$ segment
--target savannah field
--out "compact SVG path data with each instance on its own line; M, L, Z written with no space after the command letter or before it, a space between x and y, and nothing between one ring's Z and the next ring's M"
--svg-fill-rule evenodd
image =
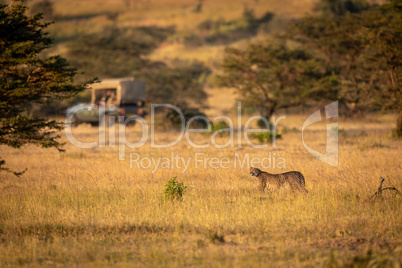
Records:
M301 126L307 115L289 116L280 122L278 128L282 135L276 145L263 149L251 148L243 138L239 147L235 138L235 147L195 149L184 139L173 147L162 149L151 148L150 142L137 149L125 148L126 160L118 160L118 140L115 147L84 149L75 147L64 137L66 153L29 146L19 150L1 147L2 155L7 161L10 168L17 170L28 169L20 178L2 172L0 183L0 266L24 265L29 266L55 265L70 266L161 266L166 267L201 266L218 267L281 266L300 267L323 266L334 267L341 266L400 267L402 260L402 220L401 212L402 196L386 191L382 199L368 200L377 190L381 177L385 178L384 186L402 189L401 166L402 142L391 138L390 128L394 126L395 116L370 116L358 121L339 119L339 166L332 167L316 159L305 150L301 141ZM296 170L304 173L308 195L292 195L285 192L261 193L257 190L257 181L249 175L249 161L270 157L271 168L265 170L274 173ZM325 123L317 123L304 131L305 144L319 151L325 151ZM171 201L164 198L165 183L174 177L188 187L181 201ZM97 141L98 135L97 128L83 125L73 129L76 138L84 142ZM156 169L148 162L130 165L130 153L136 154L134 158L168 158L172 165ZM171 142L178 136L178 132L158 127L156 133L156 143L161 144ZM211 144L211 135L197 133L189 136L194 143ZM134 143L141 135L140 125L127 129L127 139ZM190 160L187 170L171 156ZM220 167L207 158L229 159ZM218 144L225 144L230 137L224 135L216 138ZM243 125L248 116L242 116Z
M377 190L381 179L385 179L383 187L394 187L402 192L402 141L392 137L391 129L395 127L397 114L370 114L358 119L337 118L316 123L304 130L304 143L322 153L326 151L326 124L338 122L339 164L334 168L313 157L305 148L302 141L302 125L314 110L307 109L297 114L279 111L276 116L286 116L277 126L282 137L266 148L252 148L243 136L238 140L238 130L243 135L245 123L252 115L243 114L239 122L235 109L236 95L231 89L218 88L207 82L208 108L203 111L212 121L215 116L226 115L233 119L234 145L216 149L212 144L212 139L222 146L231 138L228 134L217 135L192 133L188 136L195 144L209 144L208 148L196 149L183 137L180 142L169 148L152 148L150 138L140 148L130 148L119 143L116 126L106 130L106 146L87 149L74 146L66 137L65 132L60 133L65 152L26 145L19 150L0 145L1 156L14 171L28 170L19 177L7 172L0 172L0 267L76 266L183 267L189 266L220 267L402 267L402 196L394 191L384 191L381 198L370 199ZM190 46L181 42L181 36L195 31L200 23L206 20L229 20L241 18L246 2L241 0L204 1L202 12L194 12L197 0L139 0L128 8L123 0L54 0L55 23L49 26L49 34L54 37L54 47L44 53L65 56L70 42L82 33L99 33L112 24L118 27L157 26L161 27L174 26L176 31L149 55L149 59L167 62L174 59L200 60L212 69L221 58L226 44L209 44ZM265 172L278 173L296 170L303 173L309 193L293 195L285 191L259 193L257 180L249 174L250 165L261 166L262 159ZM269 11L275 14L270 26L280 30L283 22L312 13L316 0L295 1L253 0L246 3L258 19ZM155 142L160 145L172 142L180 135L158 116L155 126ZM164 197L165 184L175 177L187 187L182 199L173 201ZM75 138L82 142L97 142L99 137L98 128L84 124L72 129ZM251 41L270 38L271 31L267 30L227 45L243 47ZM143 132L139 124L126 128L126 139L132 143L138 142ZM119 145L123 152L124 160L119 160ZM256 138L249 138L255 144L260 144ZM250 127L257 127L255 119Z

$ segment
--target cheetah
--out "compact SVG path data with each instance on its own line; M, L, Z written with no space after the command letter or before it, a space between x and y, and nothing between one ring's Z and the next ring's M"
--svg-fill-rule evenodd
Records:
M262 193L267 188L268 190L283 189L289 186L292 192L294 193L297 191L305 193L309 193L305 187L305 181L304 177L301 173L297 171L293 171L279 174L272 174L262 171L258 168L250 167L250 175L258 178L259 182L259 189Z

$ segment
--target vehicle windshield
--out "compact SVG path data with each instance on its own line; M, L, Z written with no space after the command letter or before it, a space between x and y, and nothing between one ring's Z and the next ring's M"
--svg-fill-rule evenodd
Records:
M107 106L111 104L116 104L117 99L116 96L116 88L105 88L103 89L96 89L95 92L95 104L99 105L100 104L106 105Z

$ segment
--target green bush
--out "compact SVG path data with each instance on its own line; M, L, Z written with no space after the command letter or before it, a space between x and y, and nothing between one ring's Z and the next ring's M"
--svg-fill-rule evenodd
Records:
M178 177L173 177L172 179L165 184L165 188L164 193L165 199L172 200L170 201L177 200L181 200L183 199L183 195L185 192L187 188L182 182L180 183L175 179Z
M181 111L183 114L185 123L187 126L188 121L193 118L197 116L201 116L202 117L207 118L205 114L201 112L198 108L184 108L178 107ZM182 126L181 123L182 123L180 114L175 111L170 111L166 116L167 118L171 123L174 128L180 130ZM189 128L194 129L207 128L207 122L203 119L199 118L195 118L191 123Z
M259 132L261 133L256 133L252 134L252 138L258 139L260 143L270 143L272 142L274 137L277 139L280 139L282 137L281 134L274 133L270 132Z
M222 129L230 128L230 126L224 121L219 121L215 123L211 122L211 134L215 133L217 131L224 130ZM227 131L223 131L218 134L219 135L227 135L230 133Z
M269 123L268 123L268 127L267 125L266 122L269 122L269 120L269 119L266 117L265 116L263 120L262 118L257 121L257 126L262 128L266 128L269 127L269 129L270 129L274 126Z

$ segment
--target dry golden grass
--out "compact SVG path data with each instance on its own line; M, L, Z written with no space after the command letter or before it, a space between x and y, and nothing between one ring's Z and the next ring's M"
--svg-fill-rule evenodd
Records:
M0 189L0 266L28 265L80 265L94 266L115 264L135 266L289 266L309 266L342 265L358 262L397 267L402 263L402 209L402 197L389 194L382 200L371 203L364 201L376 191L381 176L386 179L385 186L394 186L402 190L401 163L402 142L391 139L390 130L395 120L395 116L371 117L357 122L340 120L340 164L335 169L313 158L302 146L300 128L307 116L290 116L280 124L280 129L288 129L276 146L258 150L247 146L243 139L241 147L194 149L185 140L168 149L152 149L149 143L138 149L126 149L127 160L119 161L117 148L78 149L67 142L65 153L28 146L20 150L1 147L1 154L8 162L9 167L19 171L27 166L28 170L21 178L1 172ZM274 173L295 170L301 171L306 178L307 196L292 196L285 193L259 193L256 189L257 183L248 173L249 165L233 167L236 155L243 160L247 154L260 159L268 156L270 151L275 160L284 159L287 168L274 168L267 170ZM193 159L184 174L182 168L160 169L153 173L151 169L130 167L129 153L138 153L141 157L170 158L172 154ZM164 184L175 176L188 187L182 202L170 202L163 199ZM307 144L319 151L325 148L325 124L316 124L305 135ZM204 157L226 157L230 160L229 168L195 167L194 158L197 152ZM97 129L84 125L73 130L80 141L97 140ZM158 143L168 142L178 135L173 131L158 132L155 137ZM210 141L211 136L196 134L191 138L199 144ZM141 130L137 126L129 129L129 140L137 140ZM218 143L224 144L229 136L218 137Z
M235 90L230 88L206 88L205 90L208 96L208 100L207 104L208 108L206 112L209 117L216 116L227 114L235 110L236 96Z
M395 116L372 116L360 121L340 120L339 166L334 168L322 163L307 152L301 143L301 127L308 114L301 116L290 116L278 125L284 136L277 144L266 149L249 148L243 138L238 147L196 149L184 141L171 148L154 150L149 143L138 149L126 149L126 160L118 161L118 148L79 149L67 142L65 153L28 146L18 150L2 146L0 150L9 167L18 171L28 167L27 172L19 178L4 172L0 173L0 266L24 265L103 266L118 264L122 266L241 266L339 266L355 263L399 267L402 261L402 220L401 211L402 197L387 193L384 198L375 202L364 202L376 191L381 176L386 179L385 186L395 186L402 191L401 160L402 143L391 138L390 129L394 127ZM239 0L205 1L203 12L193 13L196 1L172 0L157 0L139 1L138 6L126 10L122 1L90 0L54 0L56 14L63 16L77 16L75 20L59 21L51 27L51 33L59 43L53 52L63 54L66 50L65 42L79 33L100 31L107 25L115 23L107 19L105 12L120 12L117 22L118 27L145 25L175 26L179 32L190 32L201 22L207 19L235 19L241 16L245 2ZM240 165L247 156L258 159L269 158L273 167L265 170L274 173L295 170L301 171L306 178L307 196L292 196L285 193L258 193L256 181L248 174L249 164ZM191 48L175 43L165 43L150 56L154 60L171 58L196 59L211 64L221 56L224 46L206 46ZM250 1L247 7L255 10L258 17L269 11L284 17L300 17L311 10L315 1ZM129 153L139 154L143 158L156 159L178 156L191 161L184 173L182 165L164 169L130 167ZM206 113L211 117L232 112L235 97L230 89L208 89L210 109ZM164 184L174 176L188 187L182 202L171 202L163 199ZM325 151L325 121L311 126L305 134L307 144L316 150ZM83 125L73 130L80 141L97 141L97 129ZM178 136L177 132L159 127L156 136L157 143L167 143ZM198 144L209 143L212 136L193 133L192 140ZM214 157L229 159L226 168L214 168ZM137 140L140 135L139 125L129 129L129 140ZM196 168L194 160L197 154L208 163L206 167L200 162ZM224 144L229 136L217 137L218 143ZM242 116L242 126L249 116Z
M161 0L133 1L139 4L126 8L124 0L111 1L107 0L88 0L84 1L74 0L70 1L60 0L54 2L54 14L61 19L49 27L51 35L56 38L57 44L49 53L66 55L65 43L74 39L79 34L99 32L103 31L105 26L113 25L119 27L154 26L166 27L174 26L178 35L186 34L194 32L199 24L206 20L216 20L221 18L227 20L240 19L245 7L254 10L256 17L261 17L267 12L271 12L282 18L299 18L311 12L316 1L311 0L297 1L290 0L282 1L251 1L247 2L240 0L204 1L202 12L196 13L194 11L198 1L172 0ZM224 45L205 45L197 47L183 45L174 38L167 41L150 56L152 60L167 60L175 58L193 60L200 60L210 65L222 56ZM109 12L118 14L116 21L112 21L108 17Z
M294 1L293 0L277 1L249 1L248 3L238 0L204 1L202 12L196 13L194 11L198 1L178 0L159 0L137 1L138 5L131 5L128 9L124 0L108 1L110 0L88 0L84 1L74 0L68 1L64 0L54 1L55 13L64 16L81 16L97 14L105 12L120 12L122 21L130 21L138 25L158 25L162 26L171 25L176 25L182 29L190 29L187 27L193 27L205 19L217 19L221 17L227 19L232 19L240 17L245 6L255 10L257 16L261 16L268 11L278 14L290 17L300 17L311 11L316 1L312 0Z

